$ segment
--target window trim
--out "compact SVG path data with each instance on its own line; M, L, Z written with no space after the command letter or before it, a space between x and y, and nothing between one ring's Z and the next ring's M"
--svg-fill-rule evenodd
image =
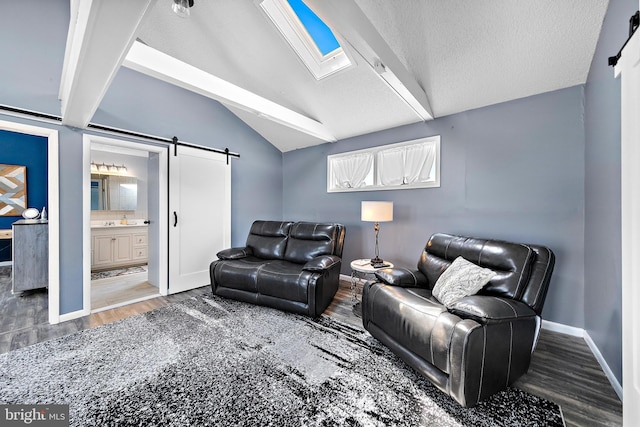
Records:
M340 153L327 156L327 175L326 180L328 193L345 192L373 191L392 190L402 190L426 188L436 188L440 187L440 135L433 136L407 141L364 149ZM394 148L419 144L426 143L435 147L436 153L434 161L434 178L432 181L386 186L378 184L378 172L377 157L378 152ZM332 160L362 153L370 153L374 156L373 169L373 185L363 187L347 188L332 188Z
M340 47L325 55L323 55L295 12L289 4L287 0L261 0L260 5L263 10L290 45L304 64L318 81L348 67L353 64L342 47Z

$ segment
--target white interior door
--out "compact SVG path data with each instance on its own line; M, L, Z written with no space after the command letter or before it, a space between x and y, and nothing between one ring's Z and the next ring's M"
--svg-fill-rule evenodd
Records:
M227 155L183 146L178 146L176 151L170 154L169 233L169 293L176 293L210 284L209 265L216 257L217 252L230 246L231 212L231 166L227 162Z
M615 69L616 76L621 76L621 148L622 250L622 292L623 390L623 426L628 427L640 425L640 351L640 312L637 307L640 302L640 265L638 261L640 257L640 195L638 191L640 182L640 31L637 31L627 44Z

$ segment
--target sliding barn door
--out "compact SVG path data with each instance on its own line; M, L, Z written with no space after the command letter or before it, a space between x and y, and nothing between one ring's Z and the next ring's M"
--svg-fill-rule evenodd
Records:
M624 404L623 423L625 427L638 426L640 421L640 347L640 315L637 307L640 302L640 262L640 248L638 244L640 240L640 196L638 190L640 182L640 29L632 37L622 51L622 55L615 68L615 74L621 78L621 203L622 217L621 221L622 251L622 301L623 399Z
M176 151L170 154L169 235L169 293L180 292L210 284L209 265L216 257L217 252L230 246L231 210L231 167L226 155L188 147L178 146Z

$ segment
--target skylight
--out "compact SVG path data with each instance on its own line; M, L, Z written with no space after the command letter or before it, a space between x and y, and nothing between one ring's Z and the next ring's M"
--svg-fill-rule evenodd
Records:
M352 64L335 36L330 29L302 0L263 0L260 5L314 77L319 80L345 68Z
M289 4L313 40L316 46L323 55L326 55L341 47L332 32L326 24L301 0L288 0Z

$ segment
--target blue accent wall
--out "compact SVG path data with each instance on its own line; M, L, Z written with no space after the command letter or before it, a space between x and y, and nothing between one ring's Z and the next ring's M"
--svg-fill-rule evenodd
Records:
M622 384L622 314L621 239L621 101L620 80L614 78L613 67L608 66L607 58L616 54L628 36L628 19L639 8L636 0L610 0L609 5L588 77L585 93L585 126L586 140L585 175L585 329L600 351L614 375Z
M342 273L349 274L349 260L374 256L373 224L360 221L360 201L365 200L386 200L394 202L394 221L380 224L380 256L401 266L414 268L429 236L435 231L548 245L556 252L557 262L543 313L543 319L583 328L584 324L583 302L584 298L584 159L583 86L574 87L406 126L290 152L284 153L284 218L343 222L347 228ZM342 193L326 193L326 155L415 139L441 134L441 188Z
M44 207L48 207L48 147L46 138L2 130L0 130L0 164L6 164L26 166L27 192L27 206L40 210ZM6 261L11 259L11 246L9 240L0 240L0 261ZM11 229L11 225L16 221L23 218L20 216L0 216L0 229Z

